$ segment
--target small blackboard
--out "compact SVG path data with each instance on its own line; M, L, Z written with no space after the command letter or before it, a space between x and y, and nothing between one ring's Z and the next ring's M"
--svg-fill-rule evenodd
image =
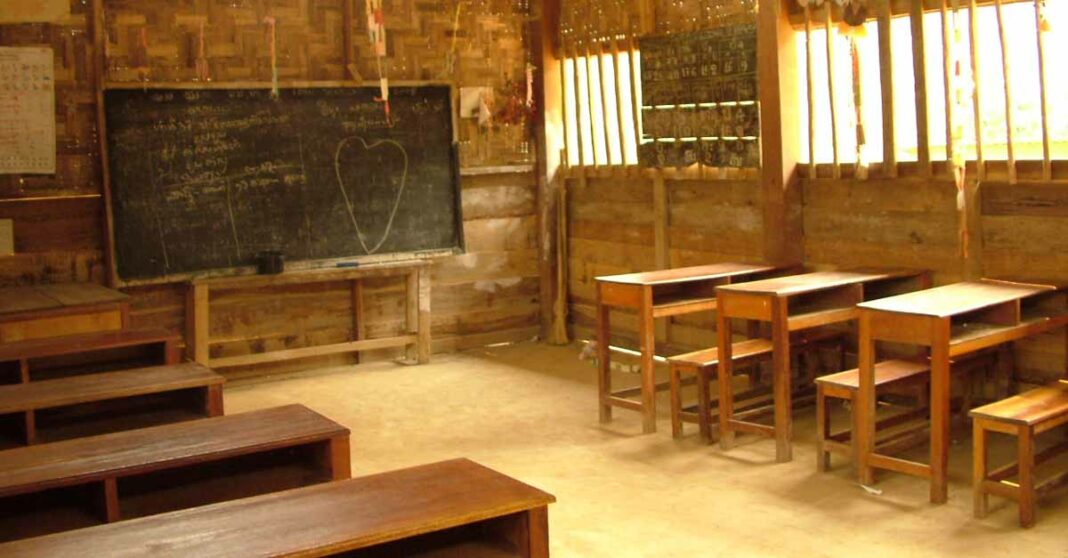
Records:
M743 24L685 33L644 37L640 38L642 96L644 105L649 106L755 101L757 96L757 38L755 24Z
M322 87L281 89L276 96L266 89L109 89L104 93L113 217L115 271L121 283L178 279L253 265L258 252L281 251L288 262L367 257L385 259L396 254L463 251L457 163L454 150L451 90L448 86L391 87L391 122L387 120L377 87Z

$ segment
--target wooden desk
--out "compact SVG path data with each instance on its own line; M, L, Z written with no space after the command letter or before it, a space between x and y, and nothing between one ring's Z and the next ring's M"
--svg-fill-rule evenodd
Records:
M776 438L776 461L784 462L792 460L792 405L790 333L854 320L858 314L855 305L863 301L927 286L929 279L927 273L908 270L856 270L852 271L825 271L718 287L716 291L719 302L717 317L717 331L720 354L718 377L720 389L719 414L721 447L729 450L733 445L735 431L743 431ZM731 321L735 318L770 323L773 351L774 427L734 418L733 397L730 381L733 375Z
M611 421L614 406L641 412L643 416L643 431L647 433L656 432L655 396L657 389L654 366L655 340L654 319L717 309L715 290L717 286L750 279L755 275L775 270L773 266L727 263L710 265L628 274L597 277L597 320L599 403L600 422L605 423ZM639 326L639 347L641 355L641 387L612 392L610 361L610 325L609 312L612 307L637 310ZM640 393L641 401L635 401L629 397Z
M177 557L356 556L429 556L432 552L461 547L466 551L451 556L507 556L541 558L549 557L547 507L555 497L464 458L176 512L125 523L101 526L0 545L0 556L100 556L160 558Z
M990 281L960 283L860 304L859 353L860 387L856 412L861 413L857 438L859 449L858 471L862 483L873 483L873 469L878 468L929 478L931 486L930 498L933 503L944 503L947 498L947 468L949 437L950 393L950 360L967 354L1043 332L1068 324L1068 297L1051 286ZM931 371L931 405L930 464L924 464L875 453L873 448L875 400L873 385L877 340L930 347Z
M96 284L78 283L69 283L6 288L0 289L0 343L49 337L117 330L129 327L129 308L128 295Z
M292 405L262 410L5 451L0 456L0 539L9 540L144 516L350 477L348 429L300 405ZM287 529L286 524L273 524L272 529ZM112 551L98 556L115 555Z
M180 359L179 343L180 336L167 330L153 328L149 329L127 329L57 337L38 338L0 344L0 383L21 383L97 372L140 367L158 364L176 364Z
M396 347L406 347L408 359L422 363L429 362L431 349L430 279L429 270L430 262L425 259L405 262L366 265L354 268L330 268L287 272L276 275L253 275L194 279L190 284L187 293L187 345L190 359L212 368L243 366L302 358ZM211 290L233 290L328 282L346 281L351 283L353 307L353 324L356 338L348 342L227 357L214 358L210 356L210 322L209 303ZM363 321L362 280L374 277L406 277L407 285L406 316L407 334L385 338L365 339L363 333Z

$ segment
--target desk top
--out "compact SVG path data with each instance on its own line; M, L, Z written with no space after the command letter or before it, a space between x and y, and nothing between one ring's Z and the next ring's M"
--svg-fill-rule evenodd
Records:
M0 556L96 556L165 558L169 557L290 556L325 556L534 509L556 501L551 495L468 460L460 459L324 484L19 541L0 545Z
M126 294L93 283L66 283L62 284L39 285L4 288L0 289L0 315L8 315L45 310L51 310L70 307L123 302L129 298Z
M777 267L760 264L719 263L714 264L681 268L596 277L597 281L637 285L650 285L680 283L703 280L707 280L774 271Z
M962 282L862 303L857 306L867 309L945 318L965 313L1047 292L1056 291L1056 286L984 280L976 282Z
M768 279L750 282L721 286L716 290L738 293L791 296L856 284L860 284L883 280L916 276L923 272L912 270L893 270L859 269L843 271L823 271Z

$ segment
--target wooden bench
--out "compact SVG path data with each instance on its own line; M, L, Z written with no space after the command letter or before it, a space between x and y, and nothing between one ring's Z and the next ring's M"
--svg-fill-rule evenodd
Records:
M148 515L350 477L348 429L298 404L227 416L211 418L0 452L0 540L28 537ZM287 530L289 525L266 523L265 528Z
M970 413L973 419L973 481L974 515L978 518L986 517L989 493L1018 501L1019 507L1019 522L1022 527L1031 527L1035 521L1035 500L1038 495L1053 488L1068 478L1068 471L1061 471L1040 481L1036 479L1036 467L1068 449L1068 441L1036 453L1035 438L1039 434L1068 423L1068 381L1062 380L973 410ZM1017 461L991 471L988 465L986 448L988 432L998 432L1017 436ZM1015 482L1008 480L1015 477Z
M826 472L830 467L830 455L832 451L850 456L856 464L856 447L853 438L857 428L856 422L860 414L851 409L852 424L850 429L832 434L830 420L830 399L839 399L854 405L859 388L859 368L816 378L817 392L817 436L816 440L817 470ZM926 390L930 369L929 365L905 360L886 360L876 364L874 368L876 390L906 385L917 388L916 395L923 407L913 412L902 413L879 422L876 432L882 427L884 434L881 444L904 443L917 430L916 425L908 424L910 420L920 418L920 414L925 412Z
M713 404L710 393L712 380L716 377L719 361L719 348L710 348L674 356L667 359L669 367L672 432L675 438L682 437L682 422L697 422L701 437L707 442L713 441ZM762 361L770 361L773 354L773 342L769 339L757 338L734 343L732 350L733 367L750 368ZM792 348L793 354L820 349L832 345L838 349L840 370L844 338L841 331L828 330L810 332L796 336ZM770 395L763 390L756 389L736 395L735 411L741 413L750 413L767 407L771 400ZM684 407L680 388L689 383L683 378L684 374L693 376L698 398L696 406ZM758 371L750 375L754 380L759 375Z
M0 289L0 343L5 343L37 338L80 334L127 329L129 321L129 297L121 292L92 283L65 283L4 288Z
M21 384L0 386L0 425L6 426L9 440L17 445L51 441L219 415L223 413L222 389L225 378L204 367L191 363L76 376Z
M176 364L180 359L178 344L181 339L178 335L163 329L128 329L124 330L26 340L0 344L0 383L25 383L34 380L51 379L79 374L160 364Z
M96 527L0 545L0 555L35 556L110 556L120 552L126 558L303 556L396 557L462 556L466 558L509 557L548 558L547 506L556 500L553 496L470 461L459 459L145 518L138 521Z

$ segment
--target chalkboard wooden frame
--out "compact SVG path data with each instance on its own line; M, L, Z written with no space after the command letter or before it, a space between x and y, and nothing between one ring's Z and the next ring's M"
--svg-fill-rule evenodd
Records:
M256 81L244 81L212 83L194 82L164 82L154 83L108 82L101 80L98 90L98 119L103 172L106 238L105 255L109 284L116 286L132 286L184 282L199 278L250 275L257 272L252 264L199 271L169 274L150 278L125 279L119 275L116 251L114 213L105 99L108 90L267 90L273 87L272 83ZM341 263L356 263L363 265L430 259L465 253L458 145L457 127L458 96L455 83L445 81L397 81L391 83L391 88L424 87L448 87L450 112L448 119L451 137L450 160L454 205L454 227L457 234L457 246L452 248L304 260L286 261L286 268L290 270L302 270L332 268ZM357 88L377 91L379 85L360 81L336 80L332 81L285 81L278 84L279 90L341 88Z

